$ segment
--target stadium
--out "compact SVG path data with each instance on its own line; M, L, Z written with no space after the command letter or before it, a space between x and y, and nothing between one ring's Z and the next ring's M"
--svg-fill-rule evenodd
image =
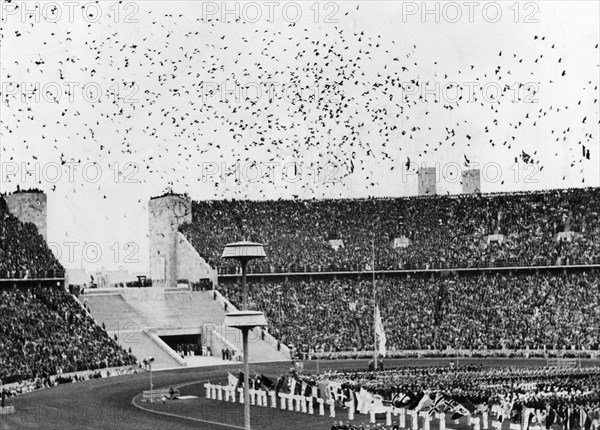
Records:
M206 426L242 428L240 362L243 342L236 330L224 324L227 313L238 309L242 301L239 269L217 256L233 237L249 238L268 245L268 257L249 264L249 307L264 312L269 325L250 336L252 411L260 428L302 428L326 421L319 416L347 419L369 411L364 402L371 401L374 420L362 418L363 422L400 418L399 411L413 412L417 427L448 412L470 421L489 419L492 409L504 403L472 382L486 385L567 384L568 399L544 398L545 388L520 408L597 404L600 307L598 275L599 188L521 194L327 201L193 202L185 195L169 194L153 198L150 203L150 251L153 258L152 285L75 291L43 239L45 194L35 190L9 194L2 199L3 265L2 269L3 341L3 382L18 413L4 418L7 428L53 424L78 428L98 428L98 416L121 417L137 429L154 419L184 427L202 423ZM399 219L411 219L411 211L431 214L431 223L422 218L374 245L371 219L378 217L381 225ZM90 396L84 408L72 410L83 390L93 393L105 390L121 402L105 405L105 397ZM293 241L286 239L291 233L305 237L301 247L288 251ZM385 368L377 372L372 361L375 336L379 338L376 355ZM525 218L526 208L537 204L548 209ZM478 408L462 415L465 399ZM439 213L457 214L439 226ZM198 281L178 288L185 274ZM520 214L520 224L500 214ZM152 366L155 372L151 390L146 390ZM226 235L223 222L230 222L223 213L234 218ZM182 207L189 209L187 217L178 216ZM321 226L322 234L313 234L315 224ZM405 429L413 418L403 415ZM379 256L373 266L368 254ZM103 379L72 384L79 379ZM518 244L512 250L503 241ZM452 251L462 249L454 261ZM495 369L509 364L509 371ZM426 244L436 248L428 254Z
M2 4L3 37L0 154L0 430L28 429L483 430L600 430L600 169L598 161L598 3L536 5L545 19L535 28L511 19L475 23L455 22L445 15L453 3L377 2L377 9L364 2L284 4L282 17L262 21L248 13L274 11L251 2L168 4L148 2L84 5L60 28L69 4L38 5L7 1ZM471 102L473 82L499 82L500 101L479 95ZM517 79L521 90L535 84L536 103L524 103L505 81ZM101 88L97 100L71 91L74 83ZM439 92L427 100L445 74L458 98ZM249 101L248 90L267 83L274 92ZM531 4L516 3L504 13L528 12ZM578 30L566 36L563 30L578 21ZM288 11L297 8L301 13L291 21Z

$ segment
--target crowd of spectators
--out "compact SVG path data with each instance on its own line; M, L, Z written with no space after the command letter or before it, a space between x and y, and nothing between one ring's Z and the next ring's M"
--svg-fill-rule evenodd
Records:
M600 342L600 275L595 271L566 273L547 272L538 274L518 273L466 274L441 276L420 275L389 277L375 281L377 299L385 331L388 351L412 350L477 349L598 349ZM292 344L299 353L304 353L369 350L373 348L373 283L370 277L329 280L310 280L305 277L291 278L287 281L259 281L249 278L249 308L265 312L271 333L285 344ZM241 303L241 287L239 282L223 279L217 288L236 306Z
M0 289L0 374L0 378L5 384L13 382L45 378L51 375L80 371L132 365L136 364L136 359L131 353L124 350L87 314L73 296L61 288L35 287L13 287Z
M253 262L249 269L258 272L313 272L338 270L361 271L371 267L374 242L376 268L385 270L435 268L588 264L600 262L600 188L588 188L505 194L442 196L342 200L210 201L192 202L193 221L179 228L209 264L225 273L235 270L235 262L220 259L224 244L245 239L267 244L267 259ZM391 244L398 238L408 239L408 247L395 247ZM329 240L341 240L343 246L335 250ZM562 232L573 232L567 235L558 235Z
M60 385L81 382L88 380L104 378L132 374L137 373L141 371L141 365L134 365L125 367L90 371L84 371L75 373L58 375L13 383L3 385L3 393L8 398L18 396L27 393Z
M5 201L0 195L0 279L29 278L49 278L60 277L64 276L64 270L48 246L45 240L34 224L21 222L9 212Z

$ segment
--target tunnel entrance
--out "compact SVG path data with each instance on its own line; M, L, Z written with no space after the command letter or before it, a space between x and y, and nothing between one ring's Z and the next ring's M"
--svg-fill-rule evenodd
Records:
M201 334L185 334L181 335L177 335L159 336L165 343L182 357L191 356L198 356L202 355L202 338Z

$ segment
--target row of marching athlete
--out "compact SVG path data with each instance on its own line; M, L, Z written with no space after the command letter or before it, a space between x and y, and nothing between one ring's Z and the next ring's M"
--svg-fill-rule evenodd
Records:
M532 397L526 393L534 389L536 382L518 383L512 388L522 393L498 402L477 402L476 406L465 396L451 396L438 390L430 390L417 394L411 392L395 394L388 402L379 394L374 394L362 387L354 390L336 380L319 381L311 386L295 374L281 377L275 382L264 375L256 374L255 378L250 378L250 401L252 405L276 408L303 413L324 415L327 409L329 417L336 418L336 408L345 407L348 421L353 421L356 413L368 414L372 423L383 414L387 425L391 423L393 415L400 428L415 430L419 429L428 430L435 419L440 430L445 430L448 419L458 425L461 420L474 430L500 429L519 430L549 429L572 430L600 430L600 393L596 390L578 390L575 398L570 396L569 401L559 408L546 401L544 405L532 406ZM217 400L243 403L243 372L238 377L228 374L228 385L205 384L207 398ZM600 376L600 369L595 366L582 369L541 369L529 372L529 377L545 377L558 374L569 379L574 378L580 381L584 377L594 380ZM483 372L495 372L495 376L503 378L520 374L523 370L498 371L488 369ZM470 378L476 379L477 370L473 369L466 372ZM397 373L398 369L385 372L365 372L365 374ZM564 393L551 390L549 394L555 397ZM328 377L340 377L344 373L336 372ZM407 369L403 372L414 372L414 369ZM440 368L437 372L446 371Z
M386 426L392 426L392 416L396 417L397 426L402 429L419 430L430 430L432 420L438 420L438 430L445 430L447 417L446 412L437 412L433 409L426 411L419 411L383 405L380 399L374 399L357 411L355 401L346 402L348 421L354 421L356 412L369 414L371 423L375 423L379 414L385 414ZM278 397L281 410L304 413L313 415L317 413L314 407L318 407L318 415L324 416L327 404L329 418L336 418L336 401L332 399L326 400L319 397L305 396L294 394L250 388L249 392L251 405L274 408L278 408ZM215 384L205 383L206 399L235 402L244 403L243 387L234 387ZM532 409L523 408L521 423L509 423L508 430L536 430L549 429L554 422L550 424L546 417L542 418ZM600 426L600 418L597 414L589 415L582 407L571 412L572 419L565 425L564 430L571 430L582 429L589 430L598 430ZM490 415L488 411L482 411L480 415L472 415L467 412L465 416L467 426L475 430L487 430L491 427L498 430L502 429L502 420L490 420ZM457 426L461 418L451 419Z
M385 406L380 399L376 398L362 404L366 405L357 410L355 401L346 402L348 421L354 421L356 412L369 414L371 423L375 423L378 414L385 414L386 425L392 425L392 417L396 417L399 427L403 429L420 430L429 430L433 420L438 420L438 428L442 430L446 428L446 416L445 412L419 411L411 410L401 407ZM336 400L332 398L328 400L319 397L305 396L298 394L294 394L250 388L250 405L275 408L279 407L284 410L322 416L326 416L326 408L330 418L336 418ZM206 399L230 402L244 403L243 387L204 383ZM483 412L481 416L466 415L467 425L475 430L489 430L489 412ZM520 424L510 424L510 430L524 430ZM501 421L493 421L491 426L500 429ZM454 419L455 424L459 424L459 419Z

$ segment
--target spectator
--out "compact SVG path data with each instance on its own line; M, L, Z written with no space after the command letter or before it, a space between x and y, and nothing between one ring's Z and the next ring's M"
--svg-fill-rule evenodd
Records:
M64 276L64 270L47 245L45 239L39 233L35 225L31 223L22 223L9 212L5 201L0 194L0 279L29 278L52 278Z
M43 378L61 373L130 365L136 362L135 358L123 349L88 315L84 313L74 297L61 288L35 287L0 289L0 341L3 346L0 350L0 362L4 363L0 370L0 379L5 383Z
M600 188L587 188L505 194L418 197L387 199L339 200L217 201L193 202L193 222L179 228L207 261L223 273L235 273L238 269L235 262L224 260L220 257L224 244L243 239L251 239L268 245L267 259L254 261L249 269L254 272L282 272L357 271L369 270L372 263L372 240L375 231L376 267L382 269L395 269L563 265L599 263L600 250L600 225L598 217L600 210ZM402 237L410 240L406 248L389 246L394 239ZM341 239L343 246L335 250L329 243L329 239Z
M418 276L382 279L377 281L378 301L386 334L388 350L420 350L453 348L476 349L550 349L573 348L596 349L600 346L596 328L600 325L600 274L593 272L562 274L499 274L484 276L471 272L465 275L440 277ZM274 336L287 345L294 341L294 353L327 352L373 349L373 322L372 281L354 279L309 281L304 277L285 282L249 281L249 308L264 311ZM221 293L235 304L241 303L241 287L239 283L223 282L219 286ZM276 303L272 297L280 297Z

